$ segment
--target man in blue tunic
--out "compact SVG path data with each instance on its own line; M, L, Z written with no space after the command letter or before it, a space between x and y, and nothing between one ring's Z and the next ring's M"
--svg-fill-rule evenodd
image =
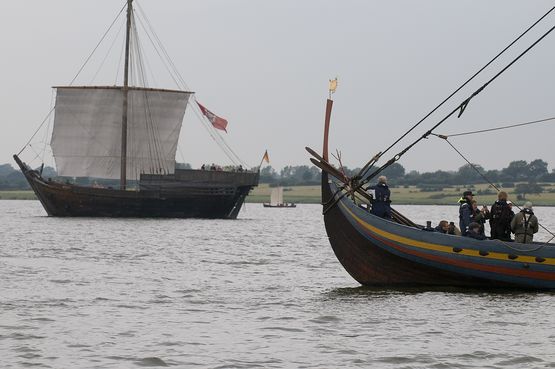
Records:
M459 202L460 205L459 210L459 225L463 236L467 235L469 225L472 221L473 215L473 209L472 205L473 195L472 191L469 190L464 192Z
M391 219L390 195L390 191L387 184L387 178L384 176L380 176L378 179L378 183L370 188L374 192L372 204L372 208L371 213L379 217L387 219Z

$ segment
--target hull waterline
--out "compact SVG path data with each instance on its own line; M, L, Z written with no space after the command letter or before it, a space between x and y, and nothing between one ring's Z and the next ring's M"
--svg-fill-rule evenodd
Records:
M253 176L239 185L220 183L207 184L203 183L188 183L184 185L179 182L171 182L175 186L153 185L138 191L130 191L108 188L97 188L80 186L45 180L38 172L27 167L18 157L14 156L28 182L49 216L64 217L149 217L172 218L205 218L232 219L236 218L248 193L258 182L258 175L254 173L246 174ZM181 185L175 188L176 183Z

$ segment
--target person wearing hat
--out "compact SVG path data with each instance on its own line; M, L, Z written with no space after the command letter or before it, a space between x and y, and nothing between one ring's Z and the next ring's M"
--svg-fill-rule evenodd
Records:
M506 241L511 241L511 221L514 217L514 213L512 210L512 203L508 199L508 194L504 191L500 191L498 194L498 200L491 206L490 213L490 220L489 220L491 231L491 239L498 239Z
M511 228L515 235L515 241L521 243L533 243L533 235L539 231L539 225L537 217L533 213L532 203L528 201L524 205L522 210L517 214L513 218L511 222Z
M460 206L459 209L459 226L463 236L465 236L468 231L468 227L472 221L473 215L472 205L473 195L472 191L468 190L463 192L461 199L459 201Z
M384 176L380 176L376 185L369 188L374 192L373 196L371 213L379 217L387 219L392 219L391 212L390 202L391 204L390 195L390 191L387 184L387 178Z

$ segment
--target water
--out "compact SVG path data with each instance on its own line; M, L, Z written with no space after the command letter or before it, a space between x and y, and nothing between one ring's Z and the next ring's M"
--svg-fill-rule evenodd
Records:
M0 201L0 368L133 368L162 366L210 368L323 368L354 367L394 368L555 368L555 293L420 289L390 290L361 288L340 266L327 241L318 205L302 205L295 209L264 209L261 205L247 204L238 221L177 220L58 219L47 217L37 201ZM457 207L404 206L397 208L414 219L455 219ZM536 208L536 214L554 229L555 208Z

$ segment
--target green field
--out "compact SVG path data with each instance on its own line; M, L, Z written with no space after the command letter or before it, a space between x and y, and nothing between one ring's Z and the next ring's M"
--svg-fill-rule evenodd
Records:
M303 203L320 203L320 186L293 186L291 187L284 187L284 202ZM269 202L270 200L271 187L267 184L261 184L254 189L246 199L247 202L258 203Z
M442 191L428 192L424 192L413 186L407 188L399 187L391 189L391 197L394 204L448 205L456 205L461 196L461 192L467 189L461 186L446 187ZM303 203L320 203L320 186L294 186L284 188L284 201L288 202ZM555 206L555 192L545 192L548 191L555 191L555 183L545 187L544 193L538 195L527 195L526 200L532 201L534 205L547 206ZM271 189L267 184L263 184L253 190L247 199L247 202L269 202ZM481 205L491 205L497 198L496 192L491 194L483 195L477 194L475 198ZM510 199L517 204L521 204L525 200L517 200L517 195L510 189L505 189L509 194ZM474 193L487 190L489 186L485 184L481 185L475 185L473 189ZM495 190L490 188L490 191L495 192Z
M35 194L31 191L22 191L16 190L18 191L0 191L0 200L35 200L36 198Z
M407 188L399 187L391 189L391 197L394 204L450 205L456 205L461 193L465 188L461 186L456 186L445 188L441 191L429 192L424 192L415 187L411 186ZM293 186L284 188L284 201L298 203L320 203L320 186ZM539 195L527 195L526 199L539 206L555 206L555 183L544 187L544 192ZM266 184L261 184L253 190L247 198L247 202L256 203L269 202L270 198L271 188ZM32 191L0 191L0 199L19 200L31 200L36 198ZM477 194L475 198L482 205L490 205L496 200L496 193L485 195ZM515 199L518 197L510 189L506 189L512 201L519 205L525 201ZM473 191L475 192L488 190L488 185L475 185Z

